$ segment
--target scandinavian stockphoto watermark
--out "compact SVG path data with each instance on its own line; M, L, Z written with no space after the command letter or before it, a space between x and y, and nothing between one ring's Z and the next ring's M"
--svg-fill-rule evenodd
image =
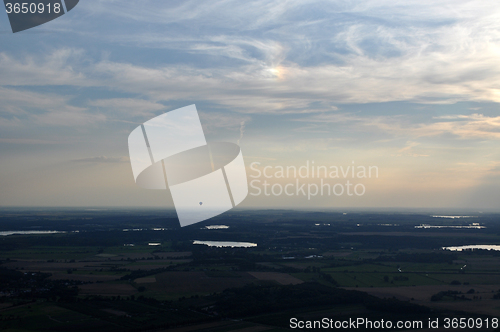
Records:
M312 197L319 196L363 196L366 192L366 186L362 181L367 179L378 178L379 174L379 170L377 166L370 166L356 165L354 160L350 165L318 165L313 161L307 160L304 164L298 167L293 165L283 166L280 165L274 166L269 165L262 167L260 162L253 162L250 166L251 174L249 175L253 180L250 181L250 195L255 196L279 196L283 195L290 196L305 196L310 201Z
M129 152L134 180L138 186L148 189L170 190L173 201L181 226L187 226L211 218L231 209L242 202L248 194L248 185L244 160L239 146L233 143L225 142L207 142L195 104L162 114L149 120L132 131L128 139Z

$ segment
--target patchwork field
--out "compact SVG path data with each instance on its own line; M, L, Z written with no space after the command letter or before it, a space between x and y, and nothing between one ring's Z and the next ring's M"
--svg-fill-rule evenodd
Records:
M271 272L247 272L251 275L256 278L260 280L269 280L278 282L279 284L286 285L292 284L293 285L303 283L303 281L299 279L288 274L283 273Z
M133 295L138 293L137 289L127 283L95 283L93 284L88 284L79 286L82 295L90 295L113 296L128 296Z
M167 226L163 212L144 218L142 212L107 216L101 212L94 213L99 222L85 220L77 227L83 231L39 236L17 235L0 238L0 330L20 332L44 330L49 331L152 331L255 332L262 331L275 332L288 330L290 316L306 319L368 317L376 319L446 317L487 315L499 317L500 310L500 253L488 251L449 252L441 250L442 245L491 244L500 243L500 215L480 216L480 220L488 228L477 230L415 230L414 225L437 222L429 215L343 213L286 211L236 212L224 216L216 223L229 226L223 229ZM192 244L194 239L214 241L256 242L257 248L218 248ZM32 222L23 217L10 221L10 226L37 227L45 223L46 214ZM68 218L62 218L57 225L67 227ZM382 227L378 224L401 225L401 228ZM161 246L148 246L150 242L161 243ZM124 227L138 231L123 231Z
M390 298L394 297L403 301L409 301L419 304L437 308L471 312L479 314L485 314L500 317L500 299L493 299L493 297L500 289L500 284L495 284L491 285L445 285L423 286L399 287L373 287L345 288L359 290L381 298ZM460 292L459 298L463 295L465 299L441 301L431 301L431 297L437 293L447 291ZM472 288L475 293L467 294Z
M185 272L181 271L174 271L172 272L166 272L155 275L156 282L152 283L140 284L146 288L146 293L169 294L179 296L184 295L186 296L194 294L204 294L216 292L219 292L227 288L238 287L251 283L257 280L256 278L245 272L237 273L230 277L211 277L204 272L200 271Z

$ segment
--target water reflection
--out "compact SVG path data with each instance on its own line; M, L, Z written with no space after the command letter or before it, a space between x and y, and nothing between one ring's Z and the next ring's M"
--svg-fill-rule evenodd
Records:
M209 230L216 229L227 229L230 227L226 225L209 225L204 228L206 229L211 229Z
M480 249L485 250L493 250L500 251L500 245L466 245L462 246L456 246L446 247L442 247L443 250L457 251L468 250Z
M232 247L232 248L236 247L247 248L252 247L256 247L257 245L256 243L242 242L219 241L202 241L194 240L193 244L201 244L213 247Z
M17 235L23 235L42 234L50 234L63 233L67 233L63 231L0 231L0 236Z
M442 218L453 219L470 218L477 218L477 216L464 216L458 215L453 216L449 215L432 215L432 217L437 218Z
M473 224L465 225L436 225L422 224L418 226L415 226L415 228L420 229L441 228L450 228L461 229L459 228L466 229L482 229L486 228L486 226L482 226L478 223L471 223Z

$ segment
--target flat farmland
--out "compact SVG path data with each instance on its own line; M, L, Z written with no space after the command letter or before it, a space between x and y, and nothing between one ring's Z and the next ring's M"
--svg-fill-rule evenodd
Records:
M278 282L279 284L286 285L290 285L290 284L294 285L298 284L303 283L303 281L295 277L285 273L271 272L247 272L251 275L260 280L269 280Z
M154 259L158 258L163 259L181 259L188 258L193 254L190 252L151 252L151 248L149 248L149 252L127 252L126 250L122 251L110 251L115 255L113 259L118 259L119 260L123 259L142 260Z
M479 233L479 232L476 233L460 231L449 232L431 231L424 231L420 230L411 232L397 231L390 232L376 231L343 232L339 233L340 235L359 236L386 236L409 237L441 237L445 238L454 237L464 237L486 239L498 239L497 235L484 232Z
M98 252L99 248L95 247L62 247L40 246L34 246L26 249L19 249L0 252L0 258L4 259L8 258L13 259L28 259L47 260L51 259L58 260L85 259L83 258L94 257Z
M131 285L126 283L95 283L93 284L88 284L79 286L81 296L82 295L90 295L113 296L127 296L134 295L138 293L137 289Z
M222 322L208 323L190 326L188 326L170 329L167 331L172 332L213 332L257 332L266 331L271 332L286 331L288 330L273 327L269 326L262 325L255 323L236 321L224 321ZM157 331L162 332L168 330Z
M5 324L2 330L11 331L36 331L42 329L48 331L61 330L61 328L67 331L82 330L74 327L83 326L99 331L109 329L113 325L107 322L97 320L93 317L54 305L46 303L41 303L21 307L15 307L7 311L0 313L0 318ZM14 320L8 320L13 316L18 318Z
M156 282L152 283L141 284L141 286L145 286L147 292L158 295L160 293L169 296L171 295L176 296L180 294L192 294L199 293L204 294L223 291L225 289L235 287L239 287L257 281L257 279L248 273L244 272L235 273L235 276L229 277L212 277L201 271L192 271L188 272L180 271L174 271L170 272L166 272L155 275Z
M121 278L125 274L75 274L59 273L55 273L47 279L52 280L69 280L85 282L99 282L114 281Z
M39 272L52 274L48 279L53 280L71 280L85 282L99 282L112 281L121 278L126 272L117 271L113 270L122 266L122 262L117 264L106 261L99 261L91 262L87 261L83 262L59 262L35 261L31 260L29 261L16 261L3 264L4 267L15 270L27 273L37 273Z
M394 297L400 300L407 301L411 301L414 303L436 308L455 310L481 314L489 314L497 317L500 316L500 300L493 299L493 295L500 289L500 284L492 285L439 285L421 286L399 287L371 287L345 288L366 292L372 295L382 298L390 298ZM443 291L450 291L448 290L460 292L469 300L443 301L434 302L430 300L433 295ZM470 289L474 289L474 294L466 294ZM476 298L481 297L481 299Z
M154 277L148 277L138 278L133 281L138 284L148 283L152 283L156 282L156 277L152 276Z
M327 268L321 270L324 272L385 272L397 272L397 268L395 267L387 266L380 264L361 264L359 265L343 266L331 268Z
M20 260L13 262L9 262L2 265L3 266L10 269L21 269L27 271L38 271L42 272L49 271L61 271L69 269L84 270L108 269L115 267L125 266L126 262L118 263L112 263L112 264L107 261L102 260L100 261L88 261L66 262L49 262L45 261L25 260Z
M451 273L380 273L368 272L346 273L338 272L336 273L328 273L343 287L392 287L409 286L432 285L449 285L450 283L458 281L462 284L481 284L485 285L492 284L497 284L500 279L500 274L475 274L471 273L467 274ZM388 277L388 282L383 278Z
M123 266L123 268L133 271L138 270L151 270L170 266L179 264L188 263L192 261L190 260L182 259L178 259L176 260L153 260L139 261L129 264Z

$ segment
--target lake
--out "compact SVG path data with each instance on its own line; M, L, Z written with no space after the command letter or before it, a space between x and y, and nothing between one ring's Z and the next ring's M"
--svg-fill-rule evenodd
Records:
M251 247L255 247L258 245L254 243L244 242L240 242L220 241L200 241L196 240L192 243L195 244L201 244L214 247L232 247L232 248L237 247L246 248Z
M5 236L17 234L15 235L23 235L42 234L50 234L63 233L67 233L63 231L0 231L0 236Z
M206 228L204 229L211 229L209 230L218 229L227 229L230 227L226 225L209 225L204 227Z
M474 249L493 250L500 251L500 245L466 245L462 246L456 246L446 247L442 247L443 250L458 251Z

